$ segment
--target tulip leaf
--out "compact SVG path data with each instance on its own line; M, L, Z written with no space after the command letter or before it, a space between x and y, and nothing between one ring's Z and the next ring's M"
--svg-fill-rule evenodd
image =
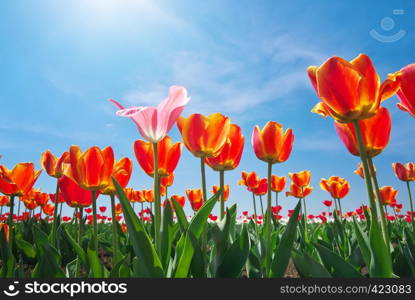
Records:
M172 209L170 205L170 201L166 201L166 204L163 211L163 216L161 228L161 245L160 249L161 249L160 253L161 259L164 269L167 269L168 265L170 261L171 252L173 240L173 220Z
M32 278L62 278L66 277L63 271L60 266L60 259L59 254L56 249L49 244L48 236L36 225L33 228L34 239L37 249L37 254L38 260L36 265L32 273Z
M104 267L101 262L98 256L97 250L95 248L93 239L91 239L88 246L87 253L88 260L90 268L90 274L92 278L104 278Z
M390 252L389 252L388 248L385 243L378 220L375 220L372 216L371 221L369 235L369 242L371 254L371 261L369 266L369 270L371 277L393 278L394 277Z
M65 236L66 240L68 240L76 254L77 254L78 258L84 267L88 270L89 270L89 264L88 260L87 255L80 245L74 240L65 227L64 225L62 228L63 235Z
M371 256L368 238L367 237L365 233L363 232L355 217L353 217L353 222L355 235L364 261L367 267L368 266L370 265Z
M199 240L202 234L207 223L207 219L211 212L219 197L219 194L216 194L203 204L203 205L195 215L190 222L186 232L182 234L177 244L176 249L175 262L177 263L176 268L174 272L174 277L179 278L184 278L188 276L189 271L191 264L192 259L194 252L193 244L189 232L193 235L196 240Z
M363 277L353 266L338 255L326 247L318 243L313 243L317 250L326 268L329 270L333 277L346 278L359 278Z
M301 277L312 278L328 278L332 277L326 268L306 253L300 254L293 250L292 255L293 262L296 268Z
M23 239L20 233L19 233L15 235L15 241L17 246L24 254L26 256L29 258L33 258L32 259L36 257L36 252L32 244L31 244Z
M241 273L243 267L247 261L250 249L250 241L247 230L246 226L243 226L240 236L234 241L232 245L227 251L224 256L222 261L216 273L216 277L222 277L229 278L238 277Z
M6 238L6 234L4 228L0 228L0 253L2 261L3 262L2 267L0 270L0 278L9 278L14 277L13 274L16 261L14 256L10 248L10 245Z
M189 225L189 223L187 219L184 211L180 204L173 198L172 197L171 201L173 205L174 209L178 222L179 226L182 233L186 231Z
M270 273L270 277L281 277L284 275L289 262L289 259L291 255L291 251L296 237L298 221L298 217L301 206L301 200L299 200L291 216L284 232L277 247L273 260L271 264Z
M139 258L138 263L141 264L142 277L154 277L159 278L165 276L163 269L162 264L153 244L145 229L143 224L134 212L123 190L116 180L112 178L115 187L121 204L127 228L135 254Z

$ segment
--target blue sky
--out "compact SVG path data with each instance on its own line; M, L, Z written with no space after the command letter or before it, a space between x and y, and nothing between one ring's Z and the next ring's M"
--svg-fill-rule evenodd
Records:
M274 166L274 173L280 175L307 169L312 171L313 194L307 199L309 212L318 213L323 207L321 202L330 197L318 187L320 178L338 174L351 182L351 193L342 201L344 210L353 209L367 197L362 180L353 173L359 159L350 155L338 139L330 119L324 119L309 112L317 100L306 75L306 66L319 64L334 54L350 60L361 52L370 55L382 79L389 73L415 61L415 3L411 1L292 1L197 1L83 0L63 1L41 0L37 1L21 0L17 1L1 1L0 36L0 97L2 112L0 120L0 163L10 167L19 162L32 160L39 169L40 152L48 149L59 155L72 144L80 145L82 149L95 145L102 147L112 144L117 158L128 156L134 160L134 173L130 185L138 189L151 187L151 180L139 167L134 157L132 143L141 137L132 121L114 116L115 109L105 99L113 98L128 106L139 105L155 105L164 98L170 85L184 85L192 98L183 114L221 112L241 126L246 137L245 151L239 168L226 173L226 180L231 186L231 203L237 202L240 210L251 209L251 198L244 188L236 185L242 170L254 170L264 177L267 165L255 158L250 142L251 131L255 124L262 126L271 119L293 129L295 140L292 154L288 161ZM397 98L393 97L383 104L390 109L393 120L391 142L383 154L375 159L381 185L393 185L399 190L398 201L408 204L404 184L393 177L390 163L414 161L415 134L414 119L396 108ZM184 188L198 188L200 184L198 162L185 148L176 173L176 182L169 193L184 194ZM368 33L372 30L389 37L403 29L406 34L394 43L381 43ZM49 192L54 190L54 180L43 173L35 186ZM295 206L295 199L282 196L280 201L285 210ZM218 174L208 169L208 186L218 183ZM181 139L175 127L170 134L175 141ZM395 9L404 9L403 14L392 14ZM106 205L110 202L101 196L100 204Z

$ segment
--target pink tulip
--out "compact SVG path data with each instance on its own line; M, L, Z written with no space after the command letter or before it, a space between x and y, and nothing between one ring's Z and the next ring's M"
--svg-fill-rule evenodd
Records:
M129 117L135 122L141 135L149 142L155 143L165 137L175 123L182 112L185 106L190 99L187 95L187 91L184 87L178 86L172 86L169 90L169 94L167 98L162 101L157 107L152 106L146 107L137 107L125 108L119 103L112 99L108 100L120 109L116 113L118 116Z

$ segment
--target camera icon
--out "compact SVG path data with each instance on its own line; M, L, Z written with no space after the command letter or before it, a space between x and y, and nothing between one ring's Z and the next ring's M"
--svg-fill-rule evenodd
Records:
M395 33L390 35L388 35L382 34L377 31L378 30L372 29L369 33L374 39L380 42L385 43L392 43L398 41L403 38L406 34L406 31L402 29ZM380 26L383 31L388 32L392 31L395 27L395 22L393 18L389 17L384 17L380 22ZM393 15L404 15L405 13L406 12L402 9L394 9L393 11Z
M18 281L14 281L14 283L9 285L8 288L9 289L4 290L3 293L8 296L11 297L17 296L20 292L17 288L16 290L16 285L20 284L19 283Z

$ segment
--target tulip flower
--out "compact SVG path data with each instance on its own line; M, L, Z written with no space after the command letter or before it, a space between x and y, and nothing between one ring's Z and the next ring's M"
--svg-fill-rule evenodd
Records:
M40 189L32 189L31 193L34 200L38 205L39 206L43 207L48 204L49 198L49 194L41 192Z
M54 212L55 208L55 206L50 204L47 204L42 207L42 211L48 216L52 216Z
M286 178L287 177L283 176L272 175L271 180L271 190L278 193L279 192L283 191L285 188L286 182ZM277 205L278 207L278 204Z
M286 196L292 196L296 198L304 198L311 194L313 188L307 185L307 186L300 187L294 184L292 184L290 185L290 189L287 193L286 191Z
M99 147L95 146L88 149L84 152L77 146L71 146L69 151L70 155L70 167L66 168L65 175L69 176L83 188L91 191L93 198L92 202L93 214L93 236L95 249L98 250L97 227L97 219L96 215L97 211L96 206L96 197L97 191L105 189L111 182L111 175L113 174L114 164L114 155L112 147L107 147L101 150Z
M224 199L225 201L228 200L229 196L229 186L230 185L226 184L223 189L224 193ZM214 185L212 188L212 193L215 194L219 192L221 188L218 186Z
M11 229L13 225L14 203L14 196L22 196L30 191L40 174L42 170L35 171L33 163L18 163L11 171L4 166L0 165L0 192L6 195L10 196L10 208L9 219L8 221Z
M182 136L184 144L189 151L195 156L200 158L213 157L218 156L227 141L228 135L230 128L230 119L219 113L215 113L206 117L200 114L193 114L186 118L180 117L177 122L178 128Z
M64 171L65 165L70 163L69 152L65 151L60 158L58 158L52 154L49 150L47 150L41 154L41 158L40 163L45 171L46 171L48 175L54 177L58 179L64 175ZM57 224L57 216L58 206L57 204L54 206L55 210L53 215L52 238L52 244L56 244L55 243ZM58 202L59 194L59 183L57 180L56 187L55 198L56 198L54 202ZM61 206L60 206L62 211L62 204Z
M183 206L184 208L185 202L185 198L186 200L185 196L174 195L173 194L171 198L178 202L182 208Z
M404 181L415 181L415 165L413 162L409 162L404 165L400 163L393 163L392 165L395 175L399 180Z
M158 173L161 178L172 175L179 161L181 154L182 144L179 142L173 144L171 139L168 135L158 142ZM134 144L134 150L136 158L141 167L147 175L154 177L154 153L152 144L141 140L137 140Z
M59 178L63 176L64 174L64 165L68 163L69 163L69 152L66 151L58 158L52 154L49 150L47 150L41 154L41 158L40 163L43 168L47 173L48 175L52 177Z
M389 142L391 127L391 116L386 108L381 107L376 115L370 118L359 121L362 135L364 148L368 157L373 157L381 153L385 149ZM360 156L358 141L352 123L343 123L335 122L335 128L340 138L350 153L356 156Z
M92 205L92 196L91 192L85 189L80 186L73 180L66 176L64 176L59 179L60 192L65 201L67 205L73 208L84 208ZM84 209L88 214L92 212L91 208L90 210Z
M384 186L380 188L380 202L384 205L389 205L392 203L396 203L396 197L398 193L399 192L392 187L390 186Z
M403 68L399 71L394 74L390 74L389 77L390 80L396 80L399 84L399 89L397 93L398 98L400 99L400 103L397 104L398 108L409 113L413 117L415 118L415 89L414 85L415 79L415 64L410 64Z
M240 127L235 124L231 124L229 130L228 136L224 145L217 156L209 157L205 159L206 164L216 171L223 171L232 170L238 167L242 156L244 144L244 137L241 131Z
M220 187L222 191L220 199L220 219L223 220L225 212L225 207L224 203L226 199L225 200L224 172L235 169L239 165L242 155L244 144L244 137L239 126L231 123L229 130L228 136L224 145L217 156L213 157L207 157L205 160L206 164L214 170L219 172L219 177Z
M284 132L281 124L277 123L278 122L269 121L262 130L257 126L255 126L252 136L252 144L257 158L261 160L271 164L285 162L289 157L291 153L294 139L294 136L291 129L288 129Z
M189 201L194 212L198 211L203 204L204 203L201 189L187 189L186 191L186 195Z
M291 179L293 184L299 187L302 187L310 185L311 171L307 170L303 170L303 171L296 173L290 173L288 174Z
M333 201L328 200L324 200L326 201L323 201L323 203L327 208L328 206L328 208L332 206Z
M132 160L126 157L125 157L114 163L113 170L111 176L112 177L117 181L122 188L126 187L130 179L132 171ZM109 195L115 195L116 192L115 187L111 181L101 192L102 194Z
M253 171L249 173L244 171L243 171L241 175L242 179L239 181L239 185L243 185L247 187L247 188L251 190L255 189L259 186L260 180L257 174Z
M312 110L325 116L329 115L339 122L343 122L347 123L372 117L378 112L379 108L380 102L394 95L400 86L397 81L391 78L387 79L381 84L379 77L369 57L365 54L361 54L349 62L348 61L336 56L330 58L319 67L311 66L308 69L308 74L312 84L321 102Z
M161 177L160 182L161 186L163 186L167 188L168 187L172 186L172 185L174 181L174 173L171 173L171 174L167 176Z
M257 187L254 189L252 189L255 195L260 196L267 194L268 190L268 183L266 178L261 178L263 179L260 179L258 187Z
M348 193L350 189L350 186L347 180L338 176L331 176L328 180L323 178L321 179L320 184L321 189L327 192L332 196L335 201L336 206L337 208L337 203L338 203L340 211L340 215L344 215L342 213L342 211L340 199L344 198Z
M162 101L157 107L149 106L151 107L137 107L125 108L118 102L112 99L108 100L121 110L115 112L119 116L131 118L137 126L139 131L143 138L152 143L157 143L166 136L173 126L184 109L185 106L190 99L187 95L187 91L184 87L178 86L172 86L169 90L169 94L167 98Z
M411 181L415 181L415 167L414 163L410 162L409 162L404 165L400 163L393 163L392 166L394 170L396 177L402 181L405 181L406 183L407 188L409 197L409 202L412 213L414 211L413 206L413 202L412 195L409 182ZM413 214L412 214L411 218L412 222L413 230L415 233L415 218Z

